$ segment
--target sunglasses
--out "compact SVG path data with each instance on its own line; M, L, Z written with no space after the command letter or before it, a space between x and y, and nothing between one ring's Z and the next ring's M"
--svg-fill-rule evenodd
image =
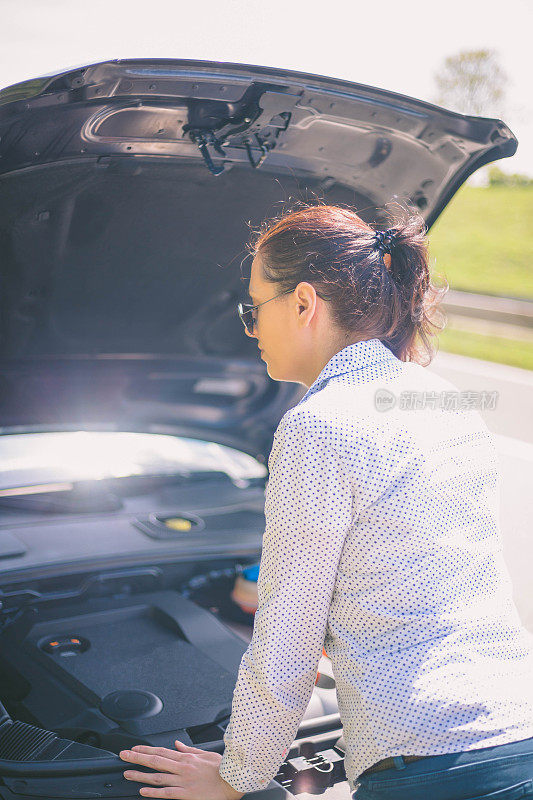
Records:
M294 289L290 289L274 297L273 297L268 300L256 305L239 303L237 307L238 313L241 320L247 331L251 334L253 334L254 324L258 321L254 318L253 313L257 308L272 300L294 291Z

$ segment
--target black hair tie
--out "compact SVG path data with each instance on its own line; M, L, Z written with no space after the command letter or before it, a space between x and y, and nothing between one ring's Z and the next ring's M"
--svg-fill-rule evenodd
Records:
M391 253L393 241L396 234L396 232L393 228L382 231L376 231L373 237L375 241L377 246L381 253Z

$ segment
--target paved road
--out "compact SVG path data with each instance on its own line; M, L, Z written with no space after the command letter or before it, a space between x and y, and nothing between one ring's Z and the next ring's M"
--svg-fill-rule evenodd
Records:
M533 443L533 371L531 371L443 352L439 352L428 368L455 384L461 391L495 391L499 393L495 410L487 409L480 412L492 432L528 442Z
M490 430L494 433L499 455L502 481L501 492L500 521L504 547L504 554L513 584L515 601L523 623L533 634L533 582L531 576L531 565L533 561L533 372L516 368L442 352L438 354L428 368L455 384L461 391L499 391L495 410L480 410Z

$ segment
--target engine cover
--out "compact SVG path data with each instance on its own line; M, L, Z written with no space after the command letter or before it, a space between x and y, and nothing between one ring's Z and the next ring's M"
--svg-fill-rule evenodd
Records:
M83 729L104 735L116 728L137 737L150 737L167 732L172 743L178 731L188 731L194 742L201 726L209 727L229 716L239 665L248 644L207 610L175 591L165 590L122 599L96 598L65 610L40 609L37 621L24 636L7 630L0 640L0 657L4 679L4 698L16 708L16 693L20 699L17 717L70 736ZM220 738L220 731L211 738Z

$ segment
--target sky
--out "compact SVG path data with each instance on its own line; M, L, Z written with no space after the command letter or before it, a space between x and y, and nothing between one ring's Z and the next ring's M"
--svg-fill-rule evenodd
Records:
M71 67L117 58L184 58L233 62L285 68L345 79L394 91L435 103L436 89L434 76L442 67L444 59L461 51L486 48L495 50L501 67L508 77L505 114L500 115L519 140L516 155L496 162L504 172L520 172L533 176L533 109L530 60L532 11L532 0L508 0L498 6L490 0L447 0L443 2L383 0L362 4L354 0L306 0L153 0L89 0L0 0L0 87Z

